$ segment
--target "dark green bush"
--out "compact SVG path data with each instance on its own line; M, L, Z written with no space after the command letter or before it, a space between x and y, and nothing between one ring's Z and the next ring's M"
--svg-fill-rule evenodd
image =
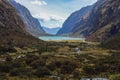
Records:
M52 71L56 69L57 67L55 62L52 62L48 64L47 67L48 69Z
M93 75L96 74L93 66L86 66L88 65L82 67L82 68L85 74Z
M46 65L46 61L45 60L41 58L42 59L39 59L35 61L34 61L29 65L32 66L33 68L37 68L41 66L42 67Z
M26 61L25 61L27 65L29 65L34 61L39 59L39 57L33 54L27 54L26 57Z
M109 67L105 66L102 62L101 64L95 64L94 69L95 67L95 73L99 74L105 72L107 72L108 68Z
M8 80L8 79L5 73L0 73L0 80Z
M13 67L15 68L19 68L27 66L23 61L14 61L12 64Z
M7 63L0 63L0 72L2 73L6 72L4 73L9 73L12 68L11 64Z
M51 74L49 69L45 67L39 67L35 73L36 76L39 77L43 77L51 75Z
M74 78L79 78L79 80L81 76L79 71L77 70L76 69L73 73Z
M111 75L109 78L109 80L120 80L120 74L115 74L117 75Z
M8 46L0 46L0 54L5 54L3 53L12 52L10 53L14 52L18 52L17 51L14 47Z
M62 63L61 69L61 73L64 74L68 73L68 74L73 72L77 67L77 64L74 62L70 61L66 61Z
M6 58L7 63L8 62L12 62L13 59L9 56L7 57Z
M10 72L11 77L12 76L23 76L32 77L33 75L32 69L30 68L16 68L14 69Z

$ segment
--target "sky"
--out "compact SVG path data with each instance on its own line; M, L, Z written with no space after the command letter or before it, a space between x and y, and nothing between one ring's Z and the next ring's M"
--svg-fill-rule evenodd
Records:
M62 27L62 25L64 22L70 15L71 14L76 11L88 5L90 5L96 2L98 0L14 0L17 2L23 5L27 8L28 8L31 13L33 17L37 18L40 22L42 26L50 28L61 27Z

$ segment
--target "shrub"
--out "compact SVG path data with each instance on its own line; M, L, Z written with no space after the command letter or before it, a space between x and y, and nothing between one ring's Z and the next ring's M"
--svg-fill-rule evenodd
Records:
M70 61L66 61L64 62L63 63L61 69L61 73L65 74L66 73L71 73L77 68L77 64L74 62Z
M26 65L23 61L19 62L21 61L16 61L12 63L12 66L15 68L25 67Z
M41 67L37 69L35 73L36 76L38 77L42 77L49 76L51 74L49 69L45 67Z
M56 69L57 67L55 62L52 62L48 64L47 67L49 69L52 71Z
M34 61L39 59L39 57L33 54L27 54L26 57L26 64L29 65Z
M28 68L15 68L17 69L13 69L10 73L11 76L25 76L29 77L33 76L33 74L32 69Z
M9 52L17 52L17 51L14 47L6 46L8 47L4 46L5 47L1 46L0 47L0 52L1 54Z
M117 75L111 75L109 78L109 80L120 80L120 74L115 74Z
M80 78L80 72L77 70L76 69L73 73L74 78Z
M106 72L108 69L109 68L102 63L99 64L95 64L95 73L99 73L97 74L104 72Z
M1 72L9 73L12 68L11 64L7 63L0 63L0 72L3 73Z
M37 68L41 66L41 67L45 66L46 62L45 60L41 58L42 59L39 59L35 61L34 61L29 65L32 66L33 68Z
M7 63L8 62L12 62L13 59L9 56L7 57L6 58Z
M94 70L94 67L90 66L86 66L88 65L84 66L82 67L84 68L82 68L84 72L84 73L92 75L96 74Z
M0 73L0 80L8 80L6 74L2 73Z

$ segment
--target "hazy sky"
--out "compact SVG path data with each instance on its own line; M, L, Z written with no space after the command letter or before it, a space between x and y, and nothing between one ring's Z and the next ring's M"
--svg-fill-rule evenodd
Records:
M39 19L40 22L42 26L49 27L49 28L56 27L62 27L63 22L67 19L68 16L70 16L70 14L77 10L78 10L82 7L84 7L88 5L90 5L96 2L98 0L14 0L16 1L28 8L33 16L38 19Z

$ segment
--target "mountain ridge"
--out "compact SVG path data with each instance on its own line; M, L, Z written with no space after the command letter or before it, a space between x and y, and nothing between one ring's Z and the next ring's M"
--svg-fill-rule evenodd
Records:
M47 35L44 30L43 30L39 21L37 20L39 19L34 18L31 14L27 8L22 5L18 3L13 0L9 0L9 1L13 7L16 7L14 8L18 11L19 15L24 22L24 23L26 26L26 30L31 34L34 36L38 37L43 35Z
M74 26L73 25L72 31L68 32L72 34L70 35L76 35L81 36L81 35L85 37L87 41L97 41L101 42L106 40L107 39L120 32L119 29L120 31L119 27L120 19L119 13L120 15L120 11L119 8L120 10L119 4L120 6L120 1L118 0L99 0L94 4L92 5L92 9L90 9L89 13L86 17L86 15L82 15L80 18L79 16L77 22L78 20L79 22L75 24L73 23L76 22L73 18L72 22L70 24L72 23ZM66 29L64 27L64 25L66 22L63 24L63 28L62 29L66 30L70 30L68 29L71 28L70 26L66 26ZM81 11L83 11L82 9L85 9L83 8L80 10L78 11L81 13L76 14L78 15L82 14ZM80 19L82 20L79 21L79 19ZM70 18L66 19L69 20L69 19ZM77 12L73 13L74 14ZM72 17L74 17L73 15ZM67 33L66 31L65 33Z
M51 28L43 27L44 31L49 34L56 35L60 28L61 27Z
M0 16L1 14L0 19L0 38L1 36L0 46L4 46L9 47L10 45L10 47L14 46L12 47L17 46L27 46L35 44L39 44L37 43L40 42L40 40L36 37L34 37L27 32L25 28L24 22L22 20L19 16L15 8L12 6L11 5L8 1L9 0L0 0Z
M90 10L92 9L92 6L86 6L88 7L84 7L77 11L71 14L68 18L63 24L63 27L59 30L57 34L59 35L64 34L71 34L73 31L72 30L76 24L80 22L82 19L84 15L88 15ZM69 30L68 28L69 26Z

